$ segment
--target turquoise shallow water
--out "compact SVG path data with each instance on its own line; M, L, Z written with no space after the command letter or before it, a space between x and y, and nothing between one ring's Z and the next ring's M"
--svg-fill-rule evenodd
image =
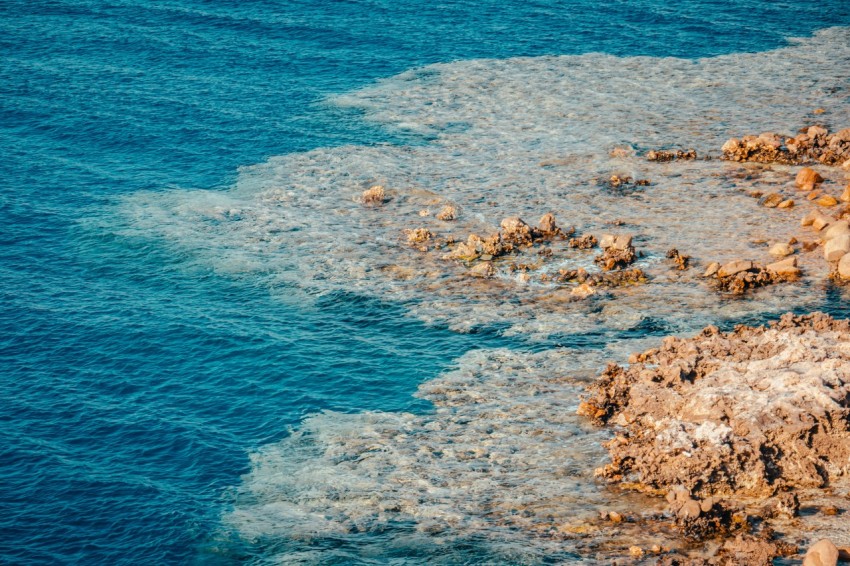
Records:
M469 59L596 52L693 58L772 49L824 27L850 23L848 3L679 3L674 11L662 3L529 3L259 2L237 7L208 2L0 2L0 208L3 212L0 271L0 478L0 563L163 563L260 561L269 549L220 536L220 519L232 503L231 490L250 469L248 453L283 438L304 416L323 411L428 411L429 403L410 396L419 384L436 376L464 353L477 348L530 348L525 342L500 335L498 324L466 335L408 317L404 305L344 290L312 297L255 269L243 272L213 265L167 240L131 228L116 211L123 199L140 191L224 190L236 179L237 169L280 155L326 146L429 143L428 134L387 132L361 120L358 111L325 103L325 99L420 65ZM611 335L562 338L573 346L598 347ZM627 332L662 334L664 322L649 321Z

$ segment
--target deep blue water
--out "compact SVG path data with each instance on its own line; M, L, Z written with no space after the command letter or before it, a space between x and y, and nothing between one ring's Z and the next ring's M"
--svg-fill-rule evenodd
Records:
M604 52L621 55L697 57L774 48L823 27L850 24L850 5L844 0L804 3L755 1L723 2L556 2L391 0L214 2L170 0L158 2L0 1L0 316L0 563L155 564L245 560L252 555L209 549L228 491L248 469L247 452L281 437L305 415L321 410L423 410L410 393L470 348L512 344L495 333L459 335L406 318L402 306L346 294L325 296L305 305L258 277L221 275L164 245L109 225L117 198L137 191L182 188L227 188L240 166L260 162L269 156L346 143L402 142L359 122L358 116L323 104L323 98L426 63L481 57Z

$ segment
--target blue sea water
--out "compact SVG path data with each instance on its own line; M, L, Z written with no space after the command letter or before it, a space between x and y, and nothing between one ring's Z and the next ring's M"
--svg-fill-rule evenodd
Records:
M216 535L233 487L249 469L248 453L283 437L305 416L321 411L427 410L411 393L469 350L485 347L526 347L492 330L463 335L409 318L400 304L339 291L307 301L255 273L225 274L174 247L116 225L115 203L139 191L224 190L236 179L237 169L272 156L343 144L428 143L423 139L385 131L324 100L417 66L465 59L588 53L694 58L773 49L824 27L850 24L850 5L841 0L812 3L770 2L547 2L303 1L234 3L173 0L157 2L0 1L0 258L0 563L149 564L262 561L263 547L223 545Z

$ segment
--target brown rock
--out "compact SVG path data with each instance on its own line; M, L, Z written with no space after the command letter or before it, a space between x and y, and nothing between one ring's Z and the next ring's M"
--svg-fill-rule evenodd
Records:
M841 257L850 252L850 234L842 234L827 241L824 247L824 254L827 261L837 261L841 259Z
M553 234L557 232L558 228L556 224L554 215L551 213L547 213L541 218L538 226L539 230L545 234Z
M375 185L364 191L363 192L361 197L364 204L382 204L386 199L386 193L384 187L380 185Z
M837 199L830 195L824 195L816 200L816 203L821 206L828 207L834 206L838 204Z
M809 167L805 167L799 171L796 177L795 181L798 186L802 187L808 184L815 185L823 181L823 177L815 171Z
M501 226L504 239L512 241L522 244L531 244L532 240L532 232L530 226L518 217L509 217L501 221Z
M718 277L727 277L736 274L740 272L752 270L756 267L755 263L751 261L740 260L736 260L723 265L717 272Z
M803 562L803 566L834 566L838 563L839 552L837 548L832 542L827 539L822 539L810 547L805 556Z
M766 207L772 208L776 208L779 204L785 200L783 196L778 193L772 193L767 195L766 195L762 201L762 205Z
M828 130L821 126L812 126L808 128L806 133L810 138L814 138L820 136L825 136L828 134Z
M786 199L781 202L777 205L777 208L783 209L792 208L795 204L794 200L790 199Z
M844 190L842 194L839 198L842 202L850 202L850 184L848 184L848 185Z
M806 195L806 199L810 201L814 201L815 200L823 195L823 192L820 190L812 190Z
M834 220L833 218L823 215L816 215L812 222L812 226L815 230L820 231L832 223Z
M850 280L850 254L846 254L841 257L838 263L837 270L838 274L842 279L846 280Z
M792 246L786 243L778 243L773 246L769 249L769 254L776 257L785 257L794 253L794 250Z

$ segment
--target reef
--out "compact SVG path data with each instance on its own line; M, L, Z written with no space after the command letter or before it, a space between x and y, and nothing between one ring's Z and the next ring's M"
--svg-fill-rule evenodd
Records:
M617 484L651 494L666 494L673 521L683 536L696 540L718 537L728 539L716 558L749 547L759 548L764 557L736 563L769 564L772 557L796 551L775 541L763 524L768 518L797 516L803 495L813 490L834 490L847 485L850 474L850 321L836 319L821 313L799 316L788 313L767 327L740 326L726 333L711 325L693 338L666 337L659 346L631 356L627 367L611 363L589 389L589 395L577 410L598 425L614 426L614 437L605 444L612 461L597 470L597 475ZM710 564L727 562L670 561L664 564ZM729 537L757 532L758 538Z

